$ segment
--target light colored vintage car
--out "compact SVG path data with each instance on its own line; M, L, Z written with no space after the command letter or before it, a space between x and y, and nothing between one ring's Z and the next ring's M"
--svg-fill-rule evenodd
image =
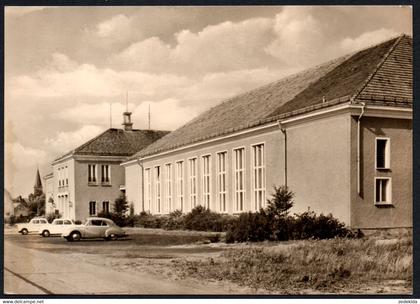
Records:
M48 224L48 222L46 218L40 217L36 217L32 219L27 223L21 223L17 224L18 232L22 234L22 235L26 235L29 233L38 233L40 226Z
M67 228L62 234L62 237L66 238L69 241L78 241L82 239L91 238L103 238L106 240L116 240L119 238L127 236L124 230L118 226L111 220L106 218L96 217L91 217L86 220L85 224Z
M69 219L63 219L59 218L61 219L54 219L52 223L50 224L41 225L38 230L39 234L43 236L44 237L48 237L51 235L62 235L62 233L70 227L74 227L77 226L73 220Z

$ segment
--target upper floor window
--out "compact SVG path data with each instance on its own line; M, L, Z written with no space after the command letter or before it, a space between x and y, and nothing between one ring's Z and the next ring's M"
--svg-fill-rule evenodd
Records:
M88 182L92 184L95 184L97 182L97 178L96 165L94 164L89 164L88 167Z
M65 183L67 187L68 185L68 168L69 167L65 166Z
M210 155L206 155L202 157L203 161L203 203L206 208L210 209L211 193L211 157Z
M380 138L376 138L376 160L375 158L376 169L389 169L390 167L390 140L389 138L385 138L379 137Z
M244 210L245 198L245 148L239 148L234 150L234 179L235 201L235 211L240 212Z
M110 184L111 182L111 178L110 165L101 165L101 182L104 184Z
M265 163L264 144L252 145L252 161L253 173L252 177L253 195L253 208L256 212L261 208L265 207Z

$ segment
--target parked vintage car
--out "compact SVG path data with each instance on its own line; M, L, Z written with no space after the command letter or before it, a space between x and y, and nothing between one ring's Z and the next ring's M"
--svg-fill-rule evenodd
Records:
M95 217L91 217L86 220L85 224L74 227L70 227L64 230L61 236L70 241L78 241L82 239L89 238L103 238L106 240L116 240L121 237L125 237L127 236L124 230L118 226L111 220L106 218Z
M40 226L48 224L48 222L46 218L40 217L36 217L32 219L27 223L21 223L17 224L18 230L18 232L22 234L22 235L26 235L29 233L38 233Z
M50 224L40 225L38 233L44 237L48 237L51 235L59 235L61 236L64 231L68 228L77 226L73 220L69 219L63 219L59 218L61 219L54 219L52 223Z

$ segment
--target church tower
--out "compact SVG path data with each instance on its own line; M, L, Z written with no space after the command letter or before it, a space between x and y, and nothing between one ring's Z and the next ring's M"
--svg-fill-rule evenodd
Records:
M39 194L43 193L43 188L39 171L38 167L37 169L36 176L34 187L34 194Z

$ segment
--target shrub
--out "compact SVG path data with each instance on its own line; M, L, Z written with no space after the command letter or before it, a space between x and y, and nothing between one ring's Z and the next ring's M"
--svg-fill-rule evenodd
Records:
M143 211L138 215L134 215L133 218L133 224L135 227L154 228L161 228L162 226L162 220L160 216L156 216L149 213Z
M309 211L291 216L289 215L289 211L293 204L293 200L294 194L285 185L280 187L274 187L274 193L272 199L267 201L267 208L253 213L244 213L240 215L237 221L232 222L232 225L228 231L226 237L226 242L245 242L249 241L253 242L267 240L285 241L291 239L307 239L311 238L318 239L324 239L338 237L353 237L354 235L345 225L331 215L316 215L314 211Z
M175 210L168 215L161 218L162 222L161 223L162 228L168 230L184 229L184 217L181 210Z
M249 241L253 242L266 240L271 238L269 226L268 218L265 214L257 212L255 213L250 212L240 214L238 219L230 227L227 232L226 237L226 242L234 242L232 241L245 242Z
M187 213L184 217L184 228L188 230L207 231L213 231L217 232L226 231L229 227L236 219L232 216L226 215L214 212L200 205L191 210L191 212Z
M62 216L62 215L58 213L48 213L46 216L46 218L50 224L54 219L55 219L63 217Z
M353 235L350 230L346 228L344 223L341 222L330 214L326 216L322 214L318 216L315 212L311 211L307 211L301 214L296 215L296 219L294 224L293 239L306 239L310 238L317 239L325 239L337 237L344 237Z

